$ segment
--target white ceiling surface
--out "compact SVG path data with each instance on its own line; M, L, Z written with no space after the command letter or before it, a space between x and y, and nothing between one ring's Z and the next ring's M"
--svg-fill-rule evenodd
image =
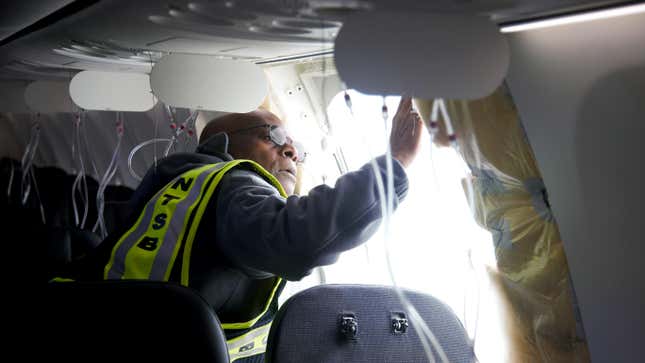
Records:
M55 69L150 72L150 66L146 63L109 61L84 56L72 57L60 54L61 48L74 46L89 47L97 41L121 55L124 51L133 54L143 50L217 55L258 61L312 53L331 49L333 40L343 19L353 12L369 10L379 11L444 12L466 12L490 15L497 22L526 18L557 11L593 6L618 1L578 0L502 0L480 1L446 0L427 1L417 0L369 0L364 1L350 0L245 0L213 1L103 0L46 28L0 47L0 77L38 79L46 76L69 77L66 73ZM33 17L37 17L69 2L57 1L22 1L2 4L5 14L0 19L20 15L21 3L28 3L33 12ZM6 29L15 29L19 25L15 24ZM38 9L36 3L42 4L42 9Z
M643 220L645 173L643 166L645 123L645 46L645 13L616 18L513 34L509 37L511 48L511 65L508 78L512 93L544 178L563 239L593 361L598 362L635 362L644 360L645 347L642 343L645 332L645 283L643 279L645 227Z

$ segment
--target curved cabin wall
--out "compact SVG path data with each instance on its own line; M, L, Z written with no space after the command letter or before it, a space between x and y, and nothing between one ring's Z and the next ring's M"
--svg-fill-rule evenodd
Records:
M508 80L512 93L544 178L563 239L593 362L629 362L642 360L645 349L641 341L645 333L645 320L642 309L645 304L645 283L643 279L644 238L645 170L643 160L645 152L645 13L565 26L509 34L511 49L511 64Z

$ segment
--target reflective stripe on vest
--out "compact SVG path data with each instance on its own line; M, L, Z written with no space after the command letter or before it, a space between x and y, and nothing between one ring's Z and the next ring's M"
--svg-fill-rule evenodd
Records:
M184 247L181 274L181 284L187 287L191 251L197 230L207 205L217 186L225 174L235 167L244 164L250 166L277 188L282 196L286 197L284 190L277 180L257 163L247 160L234 160L205 166L188 171L177 177L155 195L146 205L138 220L119 240L113 249L111 257L105 268L104 279L144 279L158 281L168 281L180 248Z
M211 182L213 176L224 168L227 163L220 163L191 170L177 177L148 202L138 220L132 228L122 236L113 249L111 259L105 269L105 279L147 279L157 281L168 281L181 242L189 228L187 218L202 199L204 187Z
M252 330L241 336L227 341L228 352L231 363L239 359L245 358L256 355L265 353L271 324L269 323Z
M243 165L252 167L255 172L262 176L276 188L282 196L286 198L286 193L275 177L269 173L258 164L249 160L234 160L200 167L181 174L159 191L147 204L136 222L118 241L114 247L109 261L104 270L104 279L141 279L159 281L168 281L180 251L183 247L183 258L181 262L181 284L188 287L190 259L194 239L208 203L224 175L233 168ZM245 330L253 328L258 321L269 314L272 302L278 298L277 293L283 283L282 278L277 278L275 285L267 299L264 309L259 315L249 321L222 323L223 330ZM242 347L254 342L257 337L257 330L263 328L255 328L228 342L247 342ZM244 356L254 355L259 353L250 354L246 348ZM258 343L252 345L261 348Z

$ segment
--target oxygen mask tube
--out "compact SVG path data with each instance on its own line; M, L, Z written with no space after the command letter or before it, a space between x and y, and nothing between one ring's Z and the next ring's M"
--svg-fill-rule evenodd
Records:
M363 144L367 145L368 151L369 156L370 154L370 164L374 173L376 177L375 177L382 215L385 216L386 209L385 202L385 186L381 177L380 170L375 158L371 157L374 154L371 149L370 145L365 136L363 132L361 135ZM349 111L354 124L357 124L358 122L354 112L352 103L351 98L347 90L344 93L344 97L345 103ZM365 249L366 257L369 264L369 248L366 243L363 245Z
M190 113L188 117L179 127L180 131L177 136L184 133L184 149L185 151L188 144L188 140L193 137L196 137L195 128L195 124L199 111L195 110Z
M431 347L435 350L442 362L447 362L449 361L445 353L436 337L413 305L407 298L396 282L394 273L390 257L389 244L391 237L390 221L393 214L394 198L393 162L391 148L390 144L387 139L387 125L385 122L386 146L386 166L387 192L386 218L384 221L384 244L386 261L390 278L397 294L400 300L403 304L410 315L412 324L417 326L422 334L420 336L422 344L429 362L435 362ZM387 120L386 106L384 103L383 112L384 119ZM422 337L427 339L426 341Z
M475 164L478 168L482 168L481 154L477 143L475 139L475 132L469 132L468 140L466 140L466 130L473 128L472 119L467 101L461 101L461 106L463 114L463 121L464 135L461 139L464 144L468 141L470 149L474 151L472 154L474 159ZM480 270L477 269L473 260L472 251L472 241L468 251L468 265L475 276L476 295L475 316L472 337L473 344L477 340L477 336L479 324L481 301L481 293L482 289L481 285L482 279L480 275ZM464 170L465 178L465 183L467 191L469 207L473 216L474 220L477 220L477 209L475 205L475 195L471 170ZM465 324L467 329L470 324Z
M30 174L32 165L39 142L40 134L39 114L37 114L36 119L32 125L30 131L30 137L21 161L22 176L21 179L21 203L24 207L30 194L31 186L29 174Z
M441 117L444 122L449 143L452 148L459 154L460 148L450 115L447 110L444 99L439 98L433 101L433 104L428 125L428 129L432 142L439 132L439 116L441 113ZM475 212L475 205L474 196L471 178L465 177L468 197L468 202L471 212ZM467 176L470 174L470 170L464 169L464 175ZM479 164L479 155L475 155ZM469 116L469 112L465 112L466 116ZM468 111L466 106L465 111Z
M84 229L88 214L89 208L89 199L85 166L83 159L81 136L81 126L82 122L80 113L75 116L75 122L74 135L72 145L72 159L75 163L78 159L79 167L77 175L72 186L72 200L75 224L79 229ZM77 193L80 195L83 206L83 215L81 219L76 198ZM78 154L78 158L74 156Z
M33 163L39 144L41 128L40 127L40 113L37 113L33 124L30 131L30 138L25 151L21 160L22 175L21 180L21 203L23 206L27 203L30 193L32 184L33 184L38 200L42 223L46 225L46 219L42 202L39 192L33 168Z
M169 105L165 105L164 109L166 110L170 121L170 125L169 126L171 130L172 135L168 142L168 145L164 152L164 156L167 156L171 149L177 142L177 136L179 132L175 119L175 113L173 109ZM155 157L156 155L156 148L155 150Z
M439 115L444 122L445 129L450 145L456 153L460 153L460 147L457 141L457 135L454 129L451 117L447 109L444 99L439 98L433 101L431 113L429 118L428 129L432 140L436 137L440 131L439 126ZM468 266L475 275L476 294L475 315L472 340L474 345L477 336L479 321L480 301L481 297L480 280L472 256L472 247L469 247L466 254ZM468 204L473 216L476 212L475 205L474 189L470 175L470 170L464 169L464 178ZM467 331L471 331L467 312L467 301L469 294L464 292L463 317L464 325ZM463 105L464 117L471 123L470 114L467 105ZM476 162L480 165L479 153L475 153ZM472 139L473 146L477 146Z
M157 165L156 146L157 143L168 143L167 147L164 150L164 157L167 157L172 149L178 142L179 136L185 133L190 137L195 136L194 125L198 112L197 110L194 111L178 126L175 120L174 115L169 106L165 106L170 120L169 129L170 127L172 135L171 138L157 138L155 137L149 140L144 141L132 148L128 157L128 168L129 172L137 181L141 181L143 178L136 173L132 165L134 156L144 147L150 145L154 145L154 164Z
M105 223L103 214L105 205L105 200L104 193L110 181L114 176L118 168L118 159L120 152L120 148L124 132L124 120L121 113L117 112L116 121L117 143L112 158L104 175L99 184L96 200L97 208L97 220L92 230L94 232L96 232L97 228L100 228L99 235L103 238L107 237L107 229Z
M14 175L15 170L13 162L11 163L10 164L10 175L7 188L7 200L10 201L11 201L11 193Z
M171 130L173 130L173 134L167 147L164 153L164 158L169 154L171 149L178 144L180 135L185 134L187 135L187 138L194 136L194 123L196 119L198 112L197 110L191 112L187 118L178 127L173 118L170 126Z
M83 138L84 145L83 147L90 162L92 167L93 175L95 175L98 182L99 173L95 163L94 159L91 155L87 135L87 122L85 121L86 117L84 110L82 110L80 115L81 119L81 126L82 130L81 131ZM79 143L79 150L83 149Z
M388 243L390 236L390 221L393 210L394 196L393 166L391 150L389 140L386 139L386 179L388 191L387 197L380 169L375 158L371 158L370 161L375 177L379 198L384 230L384 242L388 272L395 291L399 299L410 316L410 320L413 326L417 327L419 333L418 335L428 359L429 363L435 363L432 347L439 356L442 362L448 362L448 359L440 344L416 309L404 294L400 287L396 283L389 254ZM356 119L352 106L351 98L349 94L345 92L344 98L351 115L354 120ZM382 115L385 123L386 137L387 139L387 119L389 118L387 106L384 101L382 109Z

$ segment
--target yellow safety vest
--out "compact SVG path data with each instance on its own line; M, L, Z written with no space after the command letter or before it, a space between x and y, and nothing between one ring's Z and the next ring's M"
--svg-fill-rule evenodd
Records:
M286 193L276 178L254 161L246 160L236 160L207 165L186 172L177 177L156 194L146 205L135 224L119 239L112 251L110 259L104 270L104 279L141 279L168 282L178 255L182 254L180 284L189 287L189 271L192 246L204 212L220 181L226 173L236 167L244 165L250 167L276 187L282 196L286 197ZM231 363L242 358L265 353L270 322L258 327L256 323L271 314L270 307L278 297L278 293L284 284L281 278L277 278L275 285L267 299L264 309L257 317L245 322L222 323L222 328L226 331L245 331L240 335L227 341Z

